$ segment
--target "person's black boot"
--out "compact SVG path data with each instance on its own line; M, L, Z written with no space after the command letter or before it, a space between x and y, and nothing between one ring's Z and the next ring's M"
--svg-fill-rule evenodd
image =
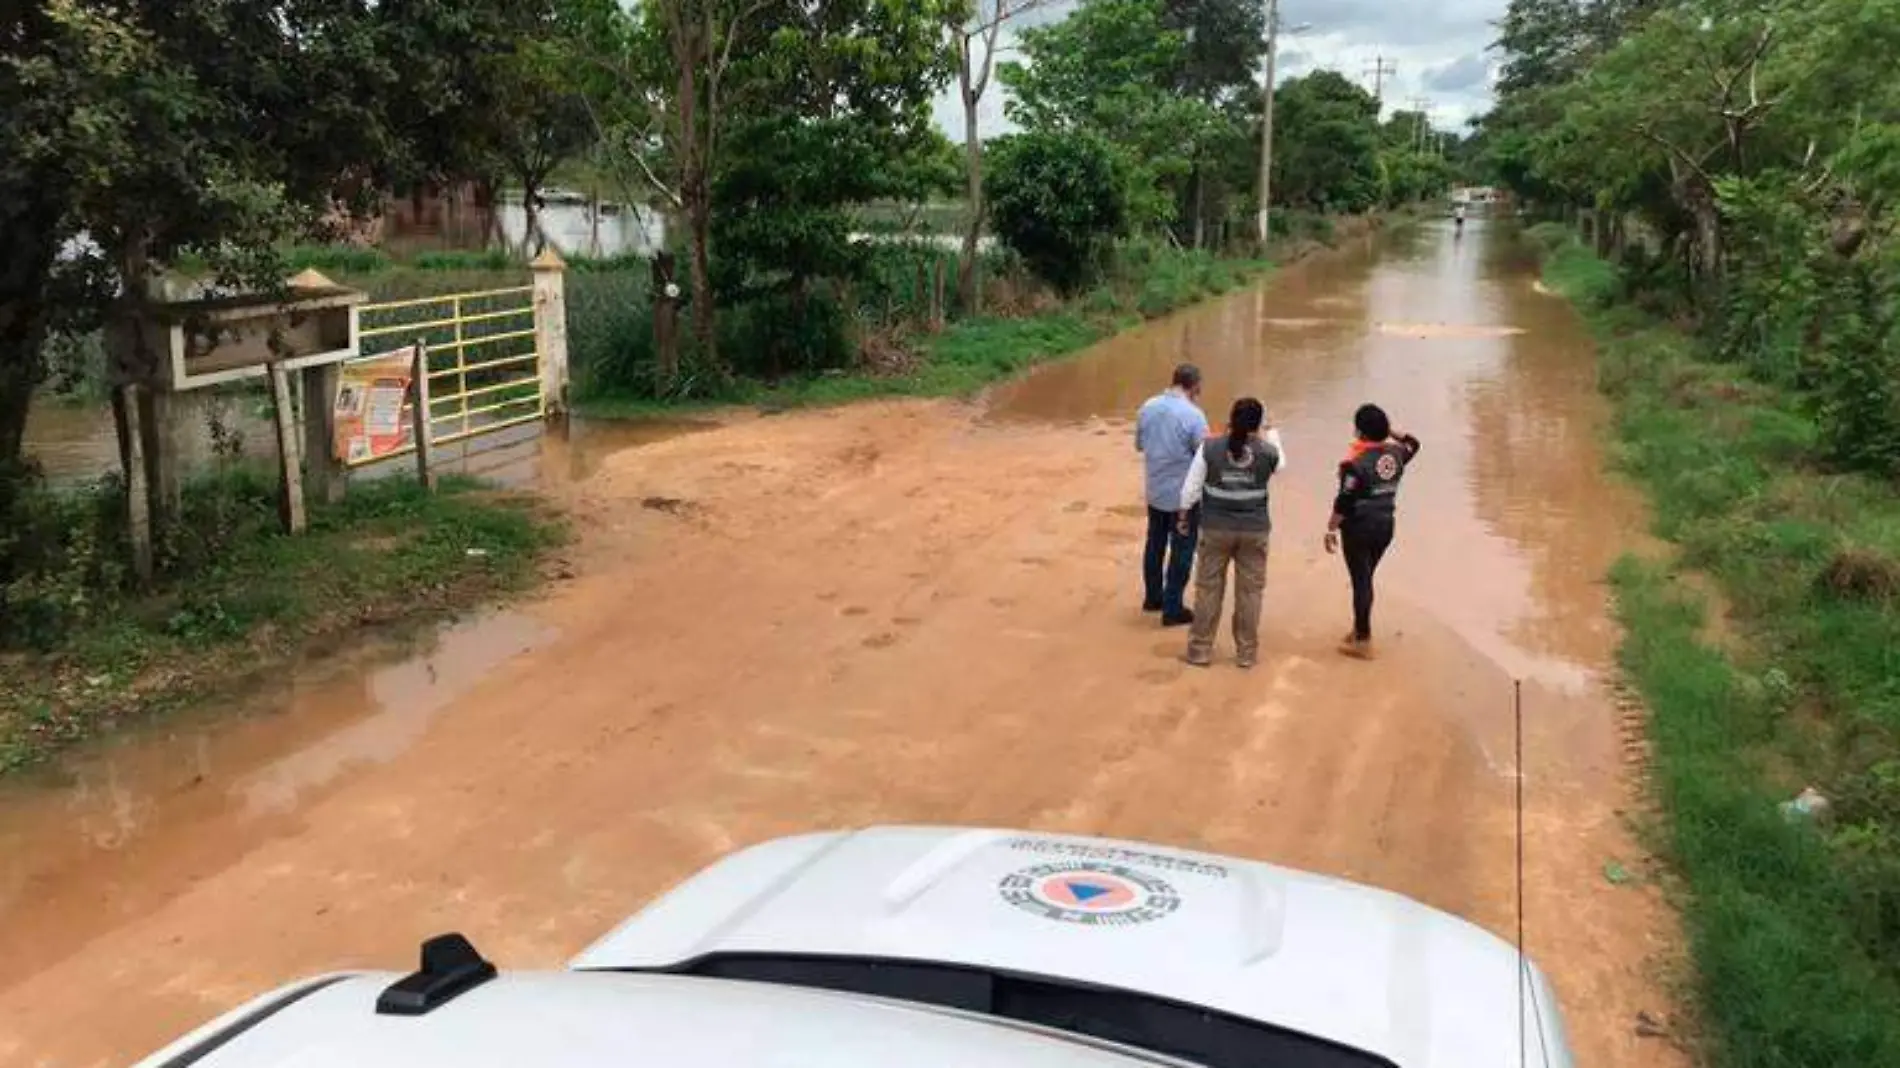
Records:
M1162 619L1162 625L1169 628L1185 626L1192 624L1196 617L1191 610L1184 608L1177 611L1164 613Z

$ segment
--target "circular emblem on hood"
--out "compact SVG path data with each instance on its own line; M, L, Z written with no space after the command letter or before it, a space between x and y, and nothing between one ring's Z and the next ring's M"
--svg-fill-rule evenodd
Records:
M1087 925L1122 926L1154 921L1172 912L1180 905L1180 897L1170 884L1153 876L1121 866L1076 861L1046 864L1022 869L1003 878L998 887L1004 901L1046 919Z

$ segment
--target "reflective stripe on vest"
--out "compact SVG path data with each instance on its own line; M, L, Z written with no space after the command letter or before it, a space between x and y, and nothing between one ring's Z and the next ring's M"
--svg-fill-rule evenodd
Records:
M1203 486L1204 509L1202 522L1205 528L1264 533L1271 529L1269 509L1269 481L1278 466L1278 452L1270 445L1257 440L1250 442L1243 462L1237 462L1227 452L1227 439L1212 438L1202 446L1207 478Z

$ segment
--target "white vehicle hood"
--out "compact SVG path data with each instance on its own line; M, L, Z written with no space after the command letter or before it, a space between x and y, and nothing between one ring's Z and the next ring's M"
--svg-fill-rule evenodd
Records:
M811 955L948 963L1126 990L1212 1009L1376 1054L1403 1068L1519 1068L1519 958L1511 945L1462 920L1395 894L1256 862L1103 839L959 828L894 827L780 839L733 854L676 888L569 962L573 969L672 969L724 955ZM1528 984L1530 1063L1570 1068L1552 995L1536 969L1524 966Z
M654 975L584 975L557 973L513 973L491 980L420 1017L379 1015L374 1007L379 991L400 977L389 973L326 977L277 991L212 1022L138 1063L135 1068L549 1068L679 1068L683 1066L743 1066L747 1068L809 1068L817 1064L846 1068L897 1063L918 1068L964 1068L973 1064L1026 1068L1153 1068L1167 1062L1056 1033L869 999L770 985Z

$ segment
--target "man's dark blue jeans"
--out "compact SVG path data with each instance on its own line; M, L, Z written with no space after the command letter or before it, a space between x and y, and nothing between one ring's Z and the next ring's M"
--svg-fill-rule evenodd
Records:
M1198 505L1189 512L1188 532L1185 536L1176 531L1176 513L1149 507L1147 541L1144 555L1145 611L1160 611L1169 616L1178 616L1185 610L1184 597L1191 573L1200 530L1201 510Z

